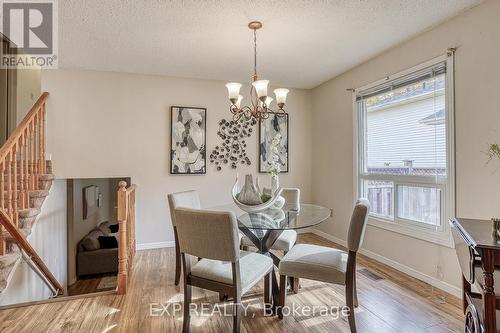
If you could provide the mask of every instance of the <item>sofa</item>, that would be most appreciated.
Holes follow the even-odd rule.
[[[118,248],[101,248],[99,240],[99,236],[115,236],[118,242],[118,233],[112,233],[110,227],[112,223],[106,221],[101,223],[95,228],[89,232],[86,236],[81,239],[77,245],[76,273],[79,277],[89,275],[111,273],[118,273]]]

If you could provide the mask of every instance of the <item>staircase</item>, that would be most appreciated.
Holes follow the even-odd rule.
[[[57,295],[63,294],[63,288],[28,242],[27,238],[30,234],[52,185],[54,178],[51,162],[45,159],[45,103],[49,95],[46,91],[41,96],[24,119],[12,133],[7,141],[0,149],[0,293],[6,288],[10,275],[23,256]]]

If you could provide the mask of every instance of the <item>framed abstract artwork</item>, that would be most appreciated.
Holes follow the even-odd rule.
[[[206,174],[206,108],[171,106],[171,157],[170,174]]]
[[[265,173],[269,172],[273,165],[278,165],[281,173],[289,171],[289,118],[289,114],[282,114],[270,113],[269,117],[259,122],[259,173]]]

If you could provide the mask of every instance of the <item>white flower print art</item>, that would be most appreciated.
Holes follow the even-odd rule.
[[[276,175],[284,172],[288,172],[289,167],[288,156],[289,152],[288,127],[289,114],[280,114],[270,113],[270,116],[266,119],[262,120],[259,124],[259,172],[264,173],[270,173]]]
[[[171,109],[171,163],[170,174],[206,174],[206,108],[183,107],[173,106]]]

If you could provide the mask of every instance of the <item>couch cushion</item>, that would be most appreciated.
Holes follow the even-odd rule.
[[[111,231],[110,227],[111,223],[107,221],[101,223],[96,227],[99,229],[105,234],[103,235],[107,235],[111,233]]]
[[[98,239],[100,246],[101,249],[107,249],[116,248],[118,247],[118,243],[116,238],[113,236],[99,236]]]
[[[98,239],[99,236],[103,236],[104,235],[102,231],[93,229],[87,236],[84,237],[81,243],[81,244],[86,251],[92,251],[100,249],[100,245]]]
[[[240,251],[240,274],[242,295],[250,289],[264,277],[273,267],[273,262],[271,258],[254,252]],[[232,284],[232,266],[231,262],[224,262],[216,260],[206,259],[202,259],[193,266],[191,273],[194,277],[195,276],[227,284]]]

